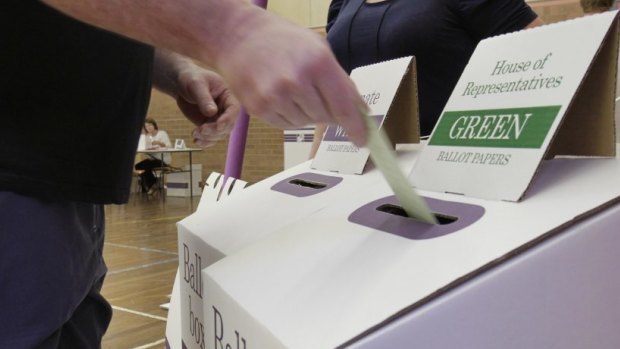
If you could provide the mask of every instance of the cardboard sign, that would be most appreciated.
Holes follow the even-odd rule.
[[[614,103],[618,50],[617,10],[521,31],[484,40],[478,45],[445,107],[442,115],[409,178],[418,188],[496,200],[520,201],[527,190],[543,159],[561,155],[615,157]]]
[[[369,114],[376,117],[380,126],[385,130],[392,143],[419,143],[419,124],[415,62],[413,57],[404,57],[354,69],[350,75],[369,108]],[[333,125],[327,128],[316,155],[311,164],[311,168],[318,170],[336,172],[344,174],[361,174],[364,170],[369,157],[369,150],[365,148],[359,148],[350,142],[342,127]]]

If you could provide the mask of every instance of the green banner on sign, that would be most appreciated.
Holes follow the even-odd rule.
[[[429,142],[430,145],[462,146],[508,148],[541,148],[544,141],[559,111],[562,106],[543,106],[539,107],[531,107],[500,109],[456,111],[449,111],[444,113]]]

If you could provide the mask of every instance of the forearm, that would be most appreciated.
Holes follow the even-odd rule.
[[[154,87],[176,99],[179,95],[179,74],[184,71],[194,69],[196,68],[195,64],[191,59],[176,53],[163,49],[156,49],[155,54],[154,66],[153,83]]]
[[[181,84],[187,82],[185,92],[189,92],[186,101],[176,99],[186,116],[196,124],[204,124],[203,115],[214,116],[220,106],[229,107],[234,104],[227,89],[220,80],[224,79],[229,87],[250,114],[258,116],[272,125],[283,127],[293,127],[316,123],[341,124],[357,145],[364,145],[366,129],[359,112],[367,108],[354,84],[338,64],[325,40],[307,29],[299,27],[244,0],[40,0],[74,17],[97,26],[194,59],[216,70],[220,76],[204,75],[210,91],[220,96],[217,108],[212,101],[194,96],[206,87],[204,81],[199,89],[193,76],[183,75]],[[155,78],[161,89],[174,95],[175,85],[165,74]],[[201,115],[195,113],[197,106],[201,110]]]
[[[170,0],[148,1],[98,0],[41,0],[45,3],[71,16],[91,24],[161,48],[167,49],[191,57],[211,66],[217,67],[221,56],[225,56],[227,49],[246,33],[255,21],[260,21],[263,16],[256,14],[262,10],[243,0]]]
[[[526,26],[526,28],[531,28],[539,26],[544,24],[544,22],[538,17]]]

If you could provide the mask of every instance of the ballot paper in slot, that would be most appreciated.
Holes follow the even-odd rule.
[[[427,204],[423,198],[419,196],[411,186],[407,178],[398,165],[395,154],[383,129],[379,127],[373,117],[364,114],[368,135],[367,147],[370,152],[370,156],[373,162],[382,173],[401,204],[403,209],[409,217],[415,218],[427,223],[438,224],[437,220],[434,214],[430,210]]]

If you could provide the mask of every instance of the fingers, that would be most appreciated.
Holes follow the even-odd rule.
[[[321,123],[342,125],[346,131],[350,140],[358,146],[363,146],[366,140],[367,132],[362,115],[367,111],[367,106],[357,91],[353,83],[340,68],[336,67],[336,72],[326,73],[317,73],[310,69],[305,75],[300,74],[295,83],[289,81],[283,84],[286,88],[280,87],[273,89],[269,96],[258,100],[256,115],[275,126],[283,128],[292,128]]]
[[[322,97],[324,104],[333,118],[330,123],[335,123],[343,126],[347,133],[348,138],[357,146],[362,146],[366,144],[367,132],[363,115],[367,113],[368,107],[359,94],[352,81],[341,77],[336,77],[324,76],[317,80],[317,89]]]
[[[235,122],[239,115],[239,109],[237,104],[225,105],[221,108],[217,109],[223,112],[215,119],[207,119],[209,120],[198,125],[192,132],[192,137],[195,144],[202,147],[209,147],[214,145],[219,141],[227,137],[233,128]],[[200,113],[196,107],[191,113],[200,114]]]
[[[185,89],[186,91],[183,95],[187,102],[196,104],[202,115],[209,117],[215,116],[218,108],[212,96],[208,80],[199,75],[193,75],[186,83]]]
[[[314,123],[313,117],[307,113],[295,100],[305,100],[304,94],[306,89],[292,74],[285,75],[273,73],[260,80],[263,84],[257,84],[254,86],[247,86],[241,93],[246,97],[246,101],[244,105],[250,115],[257,116],[273,126],[286,129],[304,126]]]
[[[328,110],[324,100],[321,95],[320,91],[312,84],[308,84],[302,93],[294,99],[294,102],[305,116],[309,119],[311,124],[326,123],[330,122],[330,111]]]
[[[185,76],[183,82],[184,88],[177,98],[177,104],[185,116],[193,123],[198,126],[192,132],[192,137],[195,144],[202,147],[209,147],[214,145],[228,135],[232,129],[240,111],[240,105],[224,84],[220,76],[212,72],[202,69],[194,71],[192,76]]]
[[[227,129],[230,131],[239,116],[241,109],[240,103],[236,99],[230,92],[227,88],[226,90],[218,95],[216,99],[218,102],[218,112],[219,116],[216,121],[216,129],[221,130]]]
[[[353,83],[335,59],[326,41],[311,31],[294,26],[288,22],[263,14],[264,19],[259,26],[253,26],[251,31],[246,31],[239,37],[243,42],[230,47],[234,50],[228,53],[225,60],[218,60],[215,65],[251,115],[255,115],[273,125],[284,128],[302,127],[311,124],[321,123],[342,125],[349,135],[349,139],[359,146],[365,145],[367,132],[364,121],[361,116],[367,108]],[[253,59],[249,64],[247,57]]]
[[[204,148],[209,147],[215,145],[219,141],[227,137],[230,132],[230,129],[226,129],[218,130],[216,124],[204,124],[199,127],[195,128],[192,132],[192,138],[194,143],[199,146]]]

